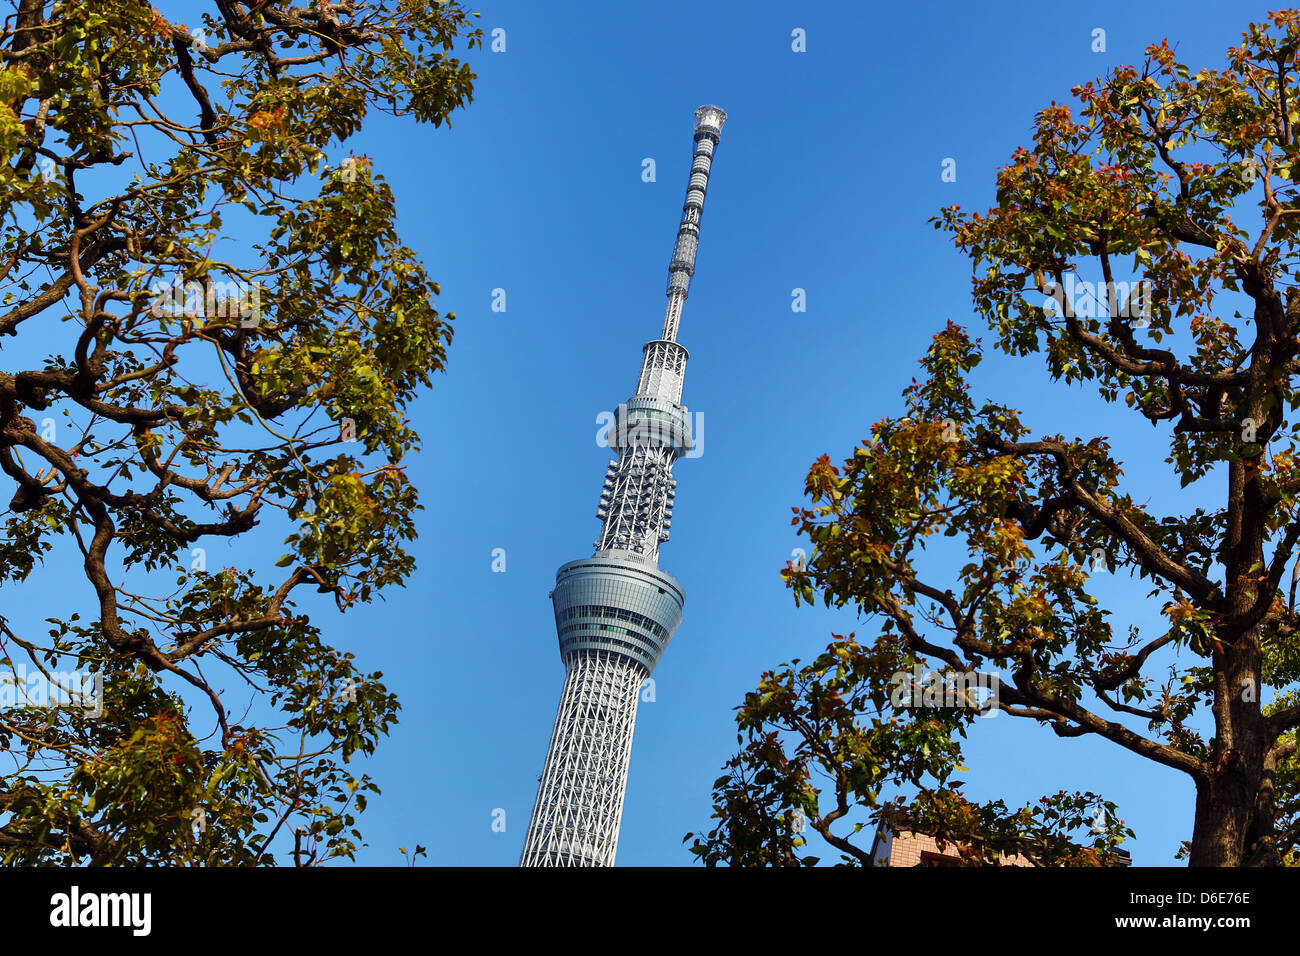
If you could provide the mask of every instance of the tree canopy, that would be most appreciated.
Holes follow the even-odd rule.
[[[427,0],[190,3],[183,24],[142,0],[20,0],[0,33],[0,289],[0,344],[8,356],[38,356],[0,370],[0,467],[13,484],[0,553],[0,584],[11,609],[57,548],[79,555],[85,581],[66,583],[66,607],[52,609],[47,634],[25,633],[0,616],[0,678],[41,692],[0,711],[0,858],[10,864],[89,863],[307,864],[354,853],[360,839],[355,817],[376,785],[347,765],[353,755],[371,753],[396,719],[398,703],[376,674],[361,674],[352,656],[328,645],[302,605],[302,590],[345,611],[409,577],[417,497],[401,461],[420,441],[404,410],[444,362],[454,316],[435,309],[439,288],[397,233],[395,196],[370,158],[344,154],[345,144],[374,113],[440,126],[472,97],[474,75],[453,50],[481,45],[481,33],[458,3]],[[208,568],[205,546],[260,528],[288,537],[279,568]],[[51,690],[73,673],[94,677],[95,707],[57,706]],[[94,614],[68,613],[81,600]],[[242,713],[250,693],[260,706]]]
[[[982,342],[952,322],[936,334],[898,416],[882,419],[842,464],[822,455],[806,478],[811,507],[795,508],[794,525],[814,546],[808,562],[782,572],[797,601],[856,608],[874,638],[838,637],[813,664],[791,663],[766,674],[739,710],[739,751],[714,785],[716,826],[691,847],[708,864],[809,864],[804,833],[817,833],[849,863],[864,863],[876,829],[925,831],[980,864],[1015,853],[1042,865],[1117,864],[1114,848],[1131,836],[1114,805],[1096,793],[1055,793],[1022,808],[969,800],[962,794],[960,742],[985,710],[1039,722],[1063,741],[1089,734],[1185,776],[1196,790],[1195,821],[1183,850],[1192,865],[1277,865],[1294,859],[1300,834],[1295,731],[1300,722],[1297,584],[1300,327],[1300,11],[1284,10],[1249,28],[1220,71],[1182,64],[1167,41],[1148,47],[1145,60],[1074,88],[1075,106],[1053,103],[1036,114],[1032,145],[1016,149],[995,180],[997,206],[979,214],[949,206],[933,220],[972,261],[974,308],[999,351],[1024,362],[1041,360],[1057,383],[1085,386],[1158,430],[1149,466],[1214,497],[1209,509],[1135,500],[1106,436],[1063,434],[1005,404],[972,398],[967,379],[984,355]],[[1103,570],[1147,583],[1164,621],[1156,632],[1119,621],[1092,593]],[[930,667],[950,683],[988,672],[987,694],[947,703],[891,693],[891,681]],[[967,560],[953,578],[925,547],[937,535],[952,538]]]

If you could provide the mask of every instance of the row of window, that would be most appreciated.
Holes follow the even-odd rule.
[[[637,416],[642,416],[657,420],[668,421],[675,423],[683,423],[685,419],[682,414],[650,408],[628,408],[627,413],[628,417]]]
[[[581,605],[568,608],[560,617],[561,620],[570,620],[576,617],[596,617],[628,621],[655,634],[662,639],[667,639],[668,633],[664,627],[652,619],[632,611],[620,608],[600,606]]]
[[[644,647],[610,637],[601,636],[593,639],[602,645],[616,645],[634,653],[639,660],[648,660],[649,656]],[[561,654],[565,653],[573,644],[592,639],[585,636],[579,636],[566,641],[561,640],[560,645]]]
[[[655,642],[647,636],[632,630],[615,625],[605,624],[596,624],[580,622],[580,623],[571,624],[559,629],[560,636],[580,630],[585,631],[600,631],[616,633],[639,639],[653,646]]]

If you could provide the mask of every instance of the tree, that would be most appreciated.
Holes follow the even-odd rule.
[[[822,455],[806,478],[813,507],[795,509],[794,523],[815,547],[806,565],[782,572],[798,601],[853,606],[881,626],[873,643],[838,637],[814,664],[770,671],[740,709],[740,750],[714,785],[716,827],[691,847],[707,863],[798,863],[803,839],[789,821],[795,810],[850,862],[866,862],[852,833],[884,827],[921,830],[963,847],[973,863],[1017,851],[1041,863],[1115,863],[1111,849],[1129,834],[1111,804],[1094,794],[1057,794],[1022,810],[967,801],[950,775],[961,760],[960,742],[981,707],[1041,723],[1063,739],[1092,735],[1187,776],[1196,789],[1195,822],[1184,852],[1196,866],[1274,865],[1294,860],[1300,831],[1295,731],[1300,722],[1300,617],[1297,612],[1300,470],[1297,460],[1300,354],[1300,197],[1300,12],[1287,9],[1248,29],[1223,70],[1190,70],[1165,42],[1148,48],[1146,62],[1074,88],[1079,114],[1056,102],[1037,114],[1032,147],[1017,149],[997,177],[997,206],[980,215],[946,207],[934,220],[973,261],[973,302],[999,350],[1019,360],[1041,356],[1053,381],[1089,384],[1106,403],[1122,402],[1167,439],[1169,472],[1215,505],[1166,514],[1133,499],[1105,437],[1031,436],[1031,423],[1010,407],[971,399],[966,379],[983,355],[980,343],[953,323],[935,335],[900,417],[884,419],[841,466]],[[1118,625],[1089,589],[1092,576],[1106,570],[1149,582],[1165,618],[1157,634]],[[927,664],[951,683],[995,667],[981,693],[945,706],[907,692]],[[936,534],[956,538],[968,560],[954,580],[937,577],[924,547]],[[877,805],[880,787],[892,781],[917,795]]]
[[[355,819],[376,785],[346,766],[355,753],[369,754],[396,719],[398,703],[379,680],[327,643],[299,603],[304,587],[342,612],[409,577],[417,495],[400,462],[420,441],[403,410],[443,364],[453,317],[433,308],[439,288],[395,232],[395,196],[369,158],[340,153],[373,110],[439,126],[472,98],[474,74],[451,54],[456,44],[481,45],[481,33],[457,2],[242,2],[218,0],[187,26],[140,0],[20,0],[0,35],[0,187],[5,215],[0,239],[1,333],[11,360],[0,374],[0,468],[14,482],[0,552],[0,577],[11,609],[51,554],[80,553],[91,619],[59,611],[46,636],[23,632],[0,617],[0,689],[28,706],[0,707],[0,855],[7,864],[306,863],[353,854],[360,836]],[[204,545],[263,532],[289,536],[279,567],[208,569]]]

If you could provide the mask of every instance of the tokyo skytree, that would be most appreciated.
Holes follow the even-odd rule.
[[[636,393],[616,410],[609,432],[609,447],[618,456],[609,462],[596,516],[604,522],[592,556],[568,562],[558,569],[552,598],[560,652],[567,673],[521,858],[520,866],[612,866],[615,860],[638,703],[644,686],[681,620],[685,592],[678,580],[658,568],[658,546],[668,540],[676,485],[671,467],[692,448],[687,408],[681,404],[687,350],[675,340],[694,269],[700,224],[713,155],[727,117],[721,108],[705,105],[695,111],[694,151],[688,187],[669,270],[667,308],[661,337],[646,343]]]

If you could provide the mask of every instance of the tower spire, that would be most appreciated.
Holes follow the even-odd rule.
[[[671,467],[692,448],[686,407],[680,404],[688,351],[675,341],[694,269],[702,211],[714,152],[727,114],[715,105],[696,109],[692,169],[669,270],[668,301],[661,338],[646,343],[636,393],[618,408],[610,433],[610,446],[618,455],[609,462],[597,514],[604,524],[593,556],[561,565],[551,597],[566,678],[521,859],[522,866],[612,866],[615,858],[638,702],[643,688],[681,620],[685,594],[678,580],[657,567],[659,544],[668,540],[676,485]]]
[[[693,275],[700,230],[700,224],[710,171],[713,152],[720,139],[721,131],[727,117],[725,111],[715,106],[702,106],[696,110],[695,147],[689,183],[672,259],[669,267],[668,302],[661,339],[672,342],[676,340],[683,306],[689,292],[690,279]]]

